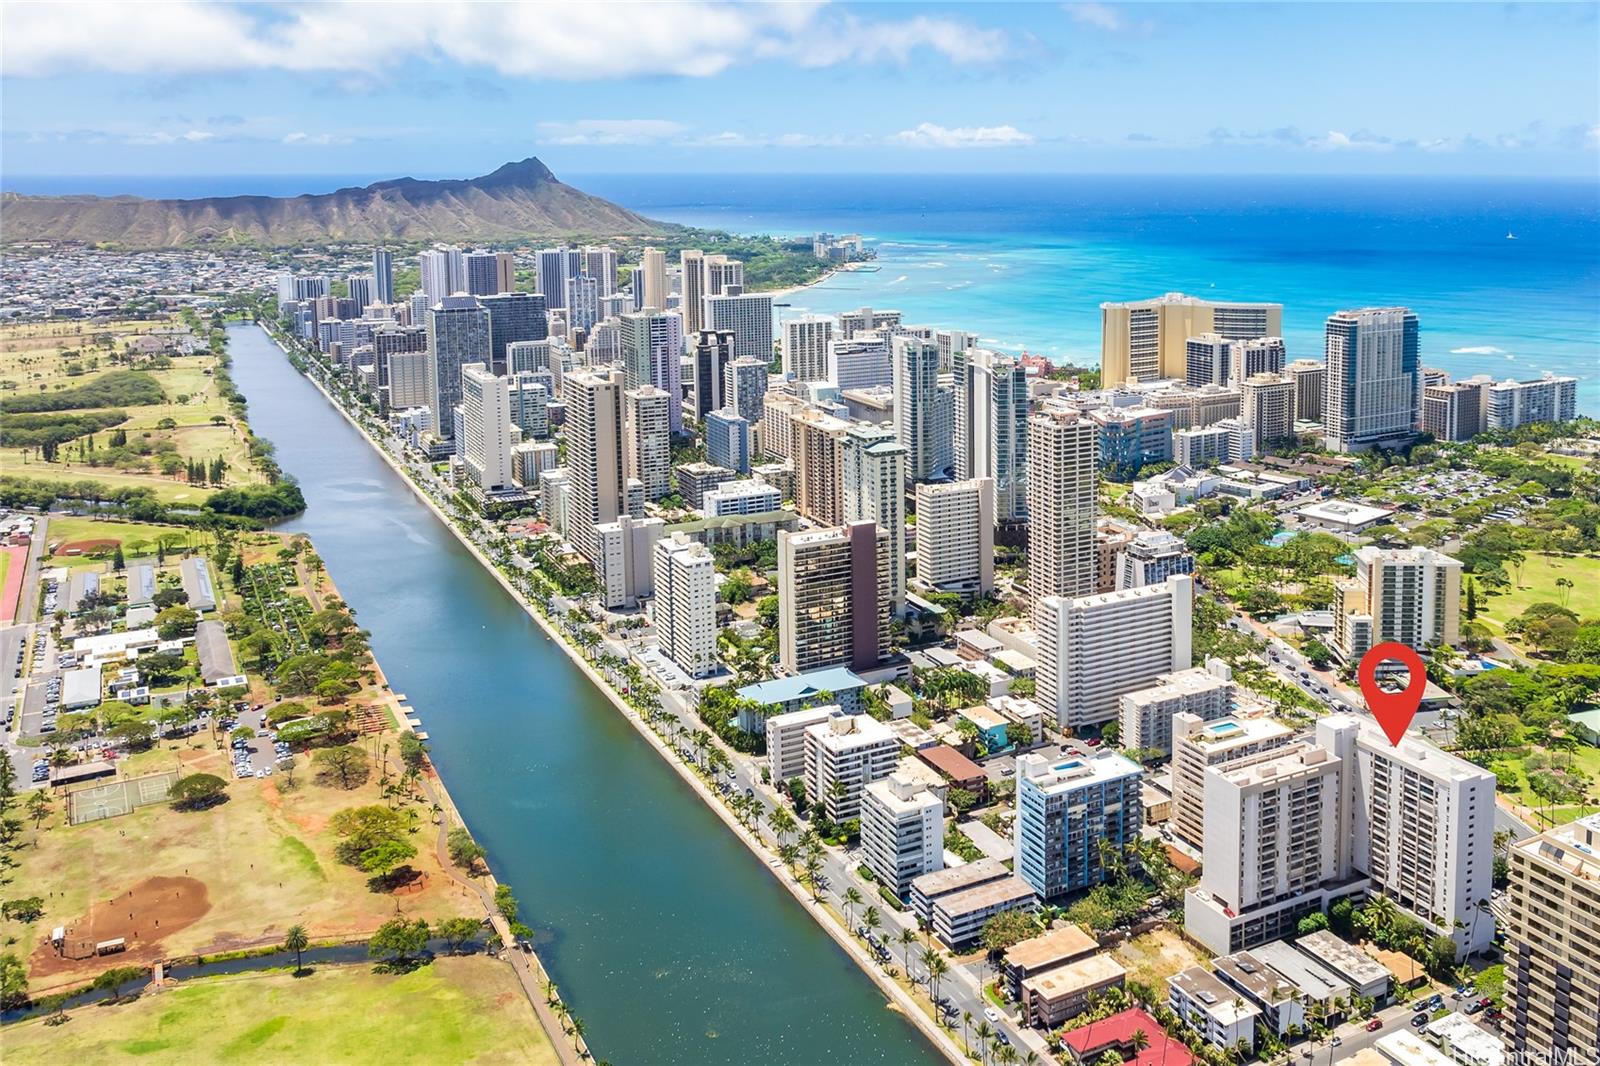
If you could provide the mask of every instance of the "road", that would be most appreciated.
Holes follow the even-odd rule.
[[[48,535],[49,515],[36,515],[20,597],[17,622],[33,622],[39,620],[40,597],[39,584],[43,560],[48,550]]]

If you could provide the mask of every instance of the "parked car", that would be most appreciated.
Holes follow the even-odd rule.
[[[1365,1027],[1368,1032],[1376,1031],[1382,1028],[1383,1023],[1381,1018],[1374,1018],[1369,1021]]]

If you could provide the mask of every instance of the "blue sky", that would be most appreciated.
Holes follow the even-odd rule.
[[[0,125],[5,175],[295,174],[468,176],[533,153],[561,172],[894,172],[1326,173],[1598,176],[1600,172],[1600,28],[1596,4],[1026,4],[457,4],[263,5],[186,2],[109,4],[5,4],[0,62]]]

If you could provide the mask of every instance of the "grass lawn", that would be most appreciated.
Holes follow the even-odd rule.
[[[197,979],[117,1005],[88,1007],[73,1011],[65,1025],[47,1028],[41,1018],[5,1029],[6,1060],[14,1066],[65,1062],[226,1063],[525,1063],[543,1066],[559,1061],[507,963],[485,956],[443,957],[404,976],[378,975],[365,966],[325,967],[303,977],[277,972]]]
[[[365,935],[397,912],[428,919],[481,914],[481,906],[440,868],[434,850],[436,829],[425,804],[407,804],[419,815],[410,841],[419,853],[409,862],[421,877],[397,894],[371,891],[366,874],[337,860],[329,818],[344,808],[384,803],[375,771],[365,784],[349,791],[314,782],[309,758],[299,756],[292,790],[281,772],[269,778],[234,780],[229,755],[203,733],[124,760],[123,774],[130,777],[174,768],[181,759],[185,773],[209,772],[228,780],[227,801],[206,811],[178,812],[165,803],[138,808],[130,814],[74,826],[65,825],[63,798],[36,834],[30,819],[24,832],[38,843],[17,853],[20,863],[6,897],[44,896],[48,901],[44,919],[27,927],[6,930],[20,938],[14,950],[28,963],[35,990],[79,983],[113,962],[137,963],[194,953],[215,953],[274,941],[292,924],[302,923],[314,939]],[[151,878],[185,878],[204,883],[205,907],[187,922],[168,922],[165,930],[110,908],[109,901]],[[36,940],[53,925],[81,923],[93,904],[96,930],[114,922],[110,936],[131,934],[129,954],[110,960],[62,960]],[[192,885],[182,899],[199,898]]]
[[[52,516],[48,525],[47,538],[51,544],[68,544],[82,541],[115,539],[122,542],[126,554],[129,544],[144,543],[145,549],[153,553],[157,538],[164,536],[176,536],[180,543],[202,544],[203,534],[188,527],[102,520],[85,517],[66,517]],[[72,565],[77,562],[91,562],[88,556],[58,556],[48,559],[48,565]]]
[[[1566,593],[1566,606],[1583,618],[1600,615],[1600,557],[1566,556],[1534,553],[1527,556],[1520,573],[1520,581],[1514,588],[1484,597],[1485,589],[1479,585],[1480,604],[1479,617],[1498,630],[1536,602],[1562,603],[1562,592]],[[1564,577],[1575,583],[1572,589],[1558,590],[1553,582],[1559,577]],[[1508,575],[1515,572],[1507,567]]]
[[[1592,460],[1583,457],[1566,455],[1546,452],[1539,457],[1539,461],[1567,468],[1575,472],[1580,472],[1589,470]]]
[[[1516,768],[1519,777],[1518,786],[1514,791],[1501,787],[1498,791],[1534,811],[1544,811],[1543,802],[1527,788],[1527,778],[1522,759],[1501,760],[1502,764],[1508,762]],[[1600,782],[1600,748],[1580,744],[1570,753],[1574,767],[1586,775],[1590,782]],[[1595,812],[1596,806],[1559,806],[1548,812],[1553,815],[1556,824],[1564,824],[1584,815]],[[1564,756],[1568,753],[1556,753],[1557,756]]]

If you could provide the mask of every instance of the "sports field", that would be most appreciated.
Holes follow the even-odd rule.
[[[20,546],[7,546],[0,549],[0,624],[10,624],[17,616],[17,609],[26,566],[27,548]]]
[[[1526,558],[1519,573],[1508,565],[1507,573],[1517,580],[1514,587],[1500,594],[1482,597],[1483,589],[1479,587],[1480,599],[1479,618],[1498,630],[1533,604],[1539,602],[1562,604],[1583,618],[1600,617],[1600,557],[1570,556],[1531,553]],[[1559,577],[1573,582],[1571,588],[1558,588],[1555,583]]]
[[[300,978],[281,972],[198,979],[141,995],[135,1002],[75,1009],[65,1024],[49,1028],[41,1018],[6,1028],[3,1040],[8,1066],[32,1066],[65,1062],[174,1064],[217,1063],[416,1063],[521,1063],[543,1066],[559,1062],[508,964],[486,956],[443,957],[406,975],[375,975],[367,965],[324,967]]]

